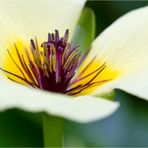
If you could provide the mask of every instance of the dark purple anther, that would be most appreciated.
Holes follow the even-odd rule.
[[[21,67],[19,67],[19,66],[11,54],[8,49],[8,53],[13,62],[17,67],[20,72],[21,72],[22,76],[20,76],[17,74],[11,72],[0,67],[0,70],[2,70],[8,74],[13,77],[8,77],[11,80],[16,82],[18,82],[12,78],[15,77],[21,81],[25,82],[26,84],[36,88],[41,88],[39,89],[50,91],[62,93],[70,95],[76,95],[80,93],[86,89],[93,86],[105,82],[110,80],[108,80],[94,81],[101,72],[105,69],[106,65],[107,64],[103,64],[102,66],[83,76],[81,75],[85,72],[95,59],[95,58],[89,63],[85,66],[83,71],[82,71],[74,78],[76,72],[79,67],[83,62],[88,54],[90,50],[87,51],[85,55],[80,58],[80,54],[78,50],[79,46],[80,45],[75,45],[68,41],[69,33],[69,32],[68,28],[65,32],[64,37],[59,37],[59,33],[58,30],[55,30],[55,33],[50,34],[49,32],[48,37],[48,39],[41,44],[41,48],[38,47],[38,44],[36,38],[35,41],[31,39],[30,41],[31,49],[30,47],[31,52],[28,52],[28,49],[25,49],[26,53],[25,57],[19,53],[19,50],[15,43],[14,47],[15,47],[17,55],[20,62]],[[87,78],[86,82],[80,83],[82,79],[83,80],[85,79]],[[77,85],[75,83],[79,82]],[[74,86],[71,85],[75,84]],[[31,53],[32,55],[29,54]]]
[[[76,70],[77,64],[75,63],[78,63],[80,57],[78,52],[77,49],[79,47],[75,46],[75,47],[70,44],[72,43],[68,43],[69,30],[66,30],[64,37],[59,38],[59,34],[58,30],[55,30],[55,34],[48,34],[48,40],[42,44],[43,51],[42,56],[43,62],[42,60],[42,65],[38,65],[38,61],[34,61],[35,63],[41,78],[40,83],[38,83],[39,86],[40,88],[45,90],[58,92],[63,93],[68,89],[70,82],[74,75],[74,71]],[[31,40],[31,45],[33,49],[36,49],[36,46],[33,40]],[[31,67],[30,67],[32,70],[37,79],[38,82],[39,82],[38,77],[36,75],[36,71]],[[39,54],[38,53],[32,52],[34,57],[35,56]],[[47,57],[45,56],[48,52],[48,56]],[[38,51],[36,50],[35,50],[36,52]],[[48,80],[48,84],[47,82]]]

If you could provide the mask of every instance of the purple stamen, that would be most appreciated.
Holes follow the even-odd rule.
[[[17,55],[21,66],[18,66],[11,54],[9,50],[8,49],[8,53],[11,59],[20,72],[21,72],[22,76],[13,73],[1,68],[0,69],[1,70],[12,76],[17,78],[19,80],[23,81],[23,84],[25,81],[27,85],[49,91],[57,92],[66,94],[71,95],[76,95],[80,93],[84,90],[97,84],[98,85],[110,80],[103,80],[94,82],[94,81],[99,74],[105,69],[106,65],[105,63],[99,68],[86,75],[82,77],[81,76],[88,68],[95,59],[95,56],[92,60],[77,77],[74,78],[76,72],[79,67],[85,59],[89,53],[90,49],[81,57],[79,51],[78,52],[79,45],[75,45],[68,41],[69,33],[69,32],[68,28],[65,32],[64,37],[59,38],[59,34],[58,30],[55,30],[55,33],[50,33],[49,32],[47,41],[46,41],[41,44],[42,50],[39,49],[37,40],[35,37],[35,40],[31,39],[30,42],[30,48],[32,56],[29,53],[28,49],[25,49],[26,54],[25,55],[27,59],[28,60],[25,60],[24,55],[20,55],[19,50],[16,45],[17,44],[14,44]],[[79,84],[72,88],[71,89],[72,84],[77,84],[75,83],[90,77],[92,78],[89,80],[84,84]],[[15,82],[20,83],[11,77],[7,77],[11,80]]]

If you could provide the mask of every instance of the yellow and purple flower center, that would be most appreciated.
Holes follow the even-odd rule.
[[[14,44],[15,51],[17,56],[18,62],[17,62],[12,53],[8,50],[9,57],[17,69],[20,74],[15,73],[9,70],[10,69],[0,68],[0,69],[4,71],[9,79],[18,83],[30,85],[30,86],[44,90],[49,91],[61,93],[69,95],[78,95],[85,90],[97,85],[97,86],[111,80],[112,79],[104,79],[98,80],[98,76],[105,70],[107,64],[103,63],[95,69],[90,69],[92,70],[86,73],[92,64],[95,60],[95,56],[80,72],[79,69],[80,67],[85,60],[90,50],[89,50],[81,57],[79,50],[79,45],[75,45],[71,42],[68,42],[69,30],[66,30],[64,37],[59,37],[59,33],[58,30],[55,30],[55,33],[48,34],[48,40],[43,42],[39,47],[36,38],[30,40],[30,49],[25,49],[25,53],[21,54],[16,44]]]

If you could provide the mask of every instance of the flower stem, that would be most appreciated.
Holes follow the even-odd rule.
[[[63,141],[63,119],[59,117],[51,116],[45,113],[43,113],[43,127],[44,143],[44,147],[62,147]]]

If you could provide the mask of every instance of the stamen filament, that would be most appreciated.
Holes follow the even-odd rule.
[[[67,95],[79,95],[83,91],[92,87],[100,85],[111,80],[109,79],[101,80],[97,79],[102,71],[106,68],[106,63],[103,64],[98,68],[87,74],[84,73],[90,68],[94,61],[95,61],[96,57],[92,58],[92,59],[79,74],[75,76],[76,72],[80,70],[79,69],[81,65],[89,53],[91,48],[81,57],[81,56],[78,50],[79,45],[75,45],[68,41],[69,33],[68,28],[65,32],[64,36],[60,38],[58,30],[55,30],[55,33],[48,34],[48,39],[41,44],[40,48],[38,44],[37,38],[30,40],[30,49],[24,48],[25,54],[20,54],[20,50],[14,42],[14,46],[15,50],[19,63],[17,63],[9,50],[7,50],[9,56],[12,61],[21,74],[21,76],[3,68],[0,68],[1,70],[9,75],[8,78],[10,80],[21,84],[24,83],[33,87],[38,88],[44,90],[56,92],[63,93]]]

